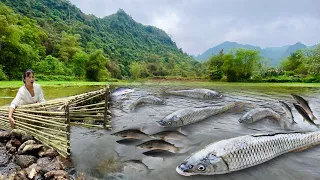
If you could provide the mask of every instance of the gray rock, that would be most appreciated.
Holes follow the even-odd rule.
[[[3,166],[4,166],[8,163],[9,163],[10,158],[11,160],[11,155],[4,149],[6,148],[1,148],[0,151],[0,167]]]
[[[7,131],[0,131],[0,142],[7,142],[9,139],[10,141],[11,133]]]
[[[12,140],[11,140],[7,142],[6,147],[7,151],[12,154],[14,154],[16,151],[16,146],[15,148],[12,144]]]
[[[17,129],[13,129],[11,132],[13,137],[15,137],[19,139],[21,139],[22,136],[27,136],[27,133],[25,131]]]
[[[41,167],[45,172],[48,172],[54,170],[60,170],[62,169],[62,165],[59,163],[55,161],[55,159],[49,157],[45,157],[43,158],[39,158],[37,161],[37,165]]]
[[[26,170],[21,170],[17,172],[14,177],[14,180],[27,180],[28,178],[27,179],[27,175],[25,171]]]
[[[14,173],[15,173],[21,170],[21,169],[18,165],[13,163],[9,163],[7,166],[1,167],[0,168],[0,174],[5,176],[9,176],[13,174]]]
[[[48,179],[51,177],[53,177],[55,179],[63,179],[68,180],[70,179],[68,173],[66,171],[60,170],[53,170],[55,171],[51,171],[45,174],[45,178]]]
[[[37,143],[33,140],[29,140],[25,142],[18,148],[18,154],[20,154],[26,145],[34,144]]]
[[[31,154],[35,153],[33,154],[38,154],[39,151],[42,146],[43,148],[43,145],[39,144],[29,144],[25,146],[22,151],[18,152],[18,154]]]
[[[42,150],[37,154],[41,157],[53,157],[51,158],[58,156],[58,154],[56,150],[49,148],[51,149],[42,148]]]
[[[22,143],[23,143],[29,140],[34,140],[33,136],[27,135],[26,135],[22,136],[21,140],[22,138]]]
[[[25,168],[36,162],[37,159],[33,156],[29,155],[17,155],[15,161],[21,168]]]

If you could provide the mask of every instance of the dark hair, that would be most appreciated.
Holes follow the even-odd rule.
[[[25,84],[25,78],[29,76],[30,74],[34,74],[33,70],[29,69],[28,69],[24,71],[22,75],[22,79]]]

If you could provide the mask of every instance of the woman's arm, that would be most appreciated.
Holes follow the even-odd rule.
[[[9,113],[9,119],[11,127],[12,128],[14,128],[15,121],[12,115],[13,115],[13,113],[15,109],[11,107],[10,106]]]
[[[11,102],[9,110],[9,114],[8,115],[11,126],[11,128],[14,128],[15,121],[13,117],[13,113],[15,109],[19,104],[22,98],[22,94],[21,89],[19,89],[17,94],[13,101]]]

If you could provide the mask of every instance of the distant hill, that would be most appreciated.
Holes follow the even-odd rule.
[[[289,46],[287,50],[286,50],[282,56],[282,58],[284,58],[290,56],[291,54],[292,53],[298,50],[307,48],[308,47],[300,42],[297,42],[296,44]]]
[[[253,50],[261,50],[261,48],[257,46],[247,45],[239,44],[235,42],[231,42],[227,41],[225,42],[207,50],[202,54],[198,56],[194,57],[198,60],[200,61],[204,61],[207,60],[210,56],[218,54],[222,48],[224,51],[225,52],[229,52],[231,50],[239,48],[243,48]]]
[[[300,49],[304,49],[309,47],[300,42],[295,43],[297,44],[291,45],[287,45],[279,47],[268,47],[263,49],[257,46],[240,44],[239,43],[227,41],[223,43],[213,47],[207,50],[202,54],[194,57],[198,60],[202,62],[207,60],[211,57],[209,56],[215,55],[219,53],[222,48],[226,53],[233,49],[243,48],[245,49],[256,50],[260,51],[261,54],[265,59],[270,61],[270,65],[274,66],[278,65],[280,61],[287,57],[292,53]],[[317,46],[315,45],[310,47],[313,48]]]

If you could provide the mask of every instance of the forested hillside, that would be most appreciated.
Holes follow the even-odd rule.
[[[66,0],[1,0],[0,9],[0,34],[3,35],[0,40],[0,55],[2,74],[5,74],[7,79],[15,79],[19,78],[21,73],[24,69],[32,67],[39,73],[43,75],[66,76],[72,76],[80,78],[87,78],[90,80],[104,80],[110,78],[116,78],[120,79],[126,77],[139,76],[139,77],[172,75],[191,76],[199,75],[200,69],[200,64],[181,50],[176,45],[166,33],[162,30],[152,26],[146,26],[134,21],[130,15],[120,9],[114,14],[102,18],[98,18],[93,15],[87,15],[83,13],[76,7]]]

